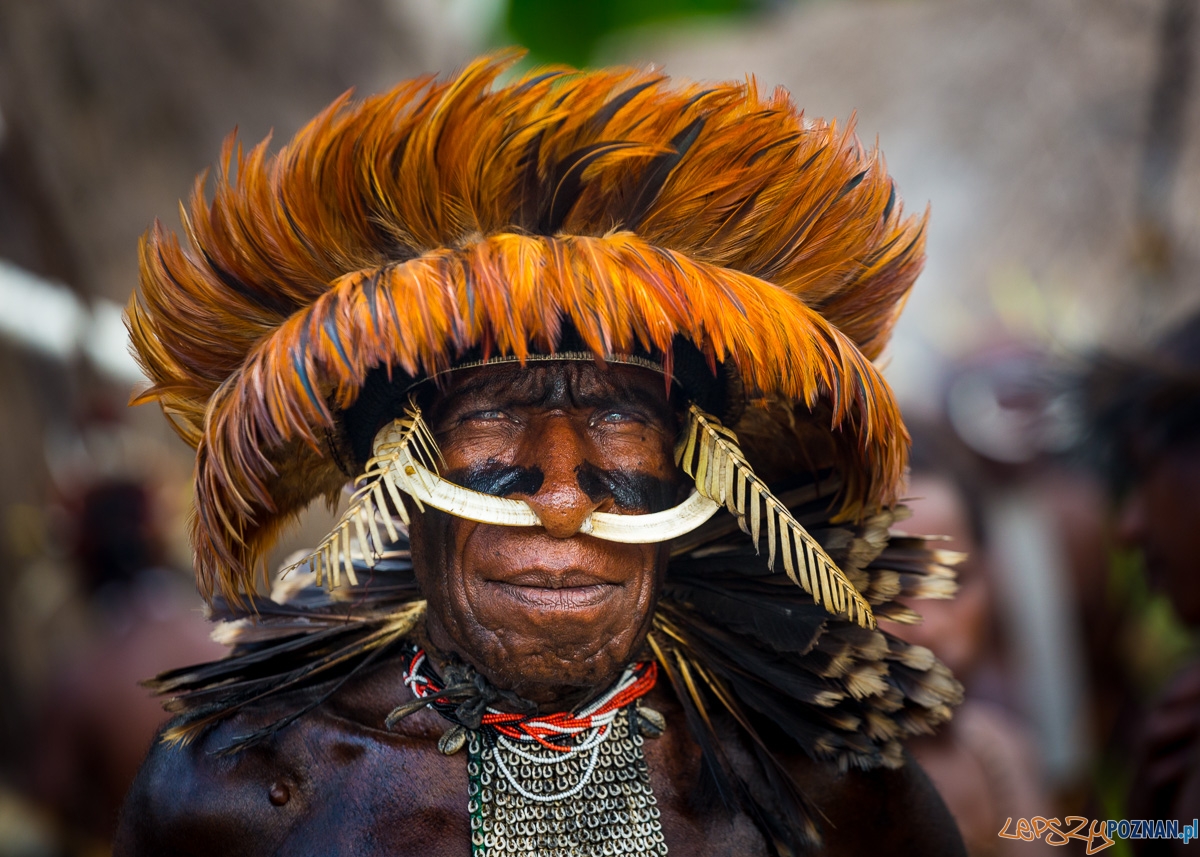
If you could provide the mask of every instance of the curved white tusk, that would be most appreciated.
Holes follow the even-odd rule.
[[[510,526],[541,526],[541,520],[527,502],[485,494],[450,482],[411,459],[393,462],[392,468],[401,472],[397,474],[397,485],[420,502],[458,517],[482,523]]]
[[[411,495],[421,503],[467,520],[502,526],[541,526],[541,520],[527,502],[485,494],[447,481],[406,454],[391,461],[397,486]],[[657,513],[634,515],[593,512],[584,521],[578,532],[604,540],[625,543],[655,543],[669,540],[690,532],[708,520],[722,505],[693,490],[690,496],[677,506]]]
[[[585,522],[591,524],[589,535],[609,541],[625,543],[654,543],[670,540],[692,531],[704,523],[721,508],[720,504],[693,490],[690,496],[677,506],[652,514],[627,515],[597,512],[593,512]]]

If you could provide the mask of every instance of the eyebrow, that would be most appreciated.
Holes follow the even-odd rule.
[[[601,407],[616,404],[631,404],[654,413],[673,415],[675,410],[665,393],[661,397],[628,383],[618,376],[605,379],[603,383],[588,383],[583,390],[576,380],[567,380],[569,398],[572,403],[585,407]],[[560,384],[554,376],[522,377],[514,370],[503,375],[505,390],[503,397],[496,400],[498,404],[529,406],[544,405],[555,393]],[[481,392],[493,392],[497,386],[499,379],[481,373],[442,393],[442,401],[438,403],[437,411],[443,411],[446,405],[458,398]]]
[[[453,386],[439,387],[437,391],[437,396],[441,401],[437,403],[441,406],[455,398],[480,391],[496,384],[495,378],[488,380],[486,375],[482,374]]]
[[[571,398],[579,405],[590,407],[604,406],[618,402],[629,402],[653,410],[669,410],[666,399],[656,397],[645,390],[631,385],[610,382],[600,389],[580,390],[576,387],[571,390]]]

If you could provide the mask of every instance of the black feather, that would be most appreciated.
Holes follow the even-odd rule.
[[[772,587],[759,591],[735,590],[714,585],[708,581],[694,579],[686,582],[670,582],[664,592],[664,597],[695,609],[705,618],[735,634],[746,636],[775,650],[803,654],[810,651],[823,631],[827,612],[816,604],[793,604],[778,598]]]
[[[535,228],[539,234],[552,236],[558,232],[575,204],[584,186],[583,174],[590,165],[601,157],[612,152],[630,148],[637,148],[640,144],[629,142],[602,142],[586,146],[571,153],[558,165],[550,182],[553,190]]]
[[[630,87],[612,98],[588,120],[589,137],[598,137],[614,116],[640,93],[650,87],[662,82],[663,78],[659,77],[650,79]]]
[[[704,127],[704,119],[701,117],[694,120],[672,139],[670,144],[673,150],[653,157],[641,174],[637,188],[624,214],[617,217],[618,222],[624,221],[624,228],[635,231],[658,196],[675,168],[696,140]]]

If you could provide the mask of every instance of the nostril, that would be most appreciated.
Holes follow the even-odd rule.
[[[548,534],[557,538],[568,538],[586,530],[590,515],[602,504],[591,499],[574,484],[574,479],[570,482],[557,482],[548,480],[537,493],[526,497],[526,501],[538,516]]]
[[[517,461],[538,462],[539,485],[520,494],[540,518],[547,533],[556,538],[568,538],[579,533],[593,511],[609,500],[610,494],[603,492],[597,494],[598,486],[580,478],[580,471],[585,469],[590,447],[586,432],[576,419],[553,411],[532,422],[516,457]]]
[[[598,502],[613,496],[613,492],[610,486],[611,479],[606,478],[605,472],[585,461],[575,468],[576,481],[580,489],[591,501]]]

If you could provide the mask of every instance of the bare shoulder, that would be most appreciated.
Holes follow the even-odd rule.
[[[231,754],[222,751],[239,738],[301,707],[304,701],[285,694],[270,704],[251,706],[224,721],[190,746],[175,746],[157,742],[151,750],[127,798],[114,847],[116,857],[151,854],[228,855],[283,853],[293,855],[406,853],[413,840],[398,841],[399,831],[422,842],[427,831],[439,831],[433,842],[464,843],[469,835],[468,820],[460,805],[467,786],[464,760],[441,757],[435,746],[436,715],[415,715],[394,733],[384,730],[389,672],[385,666],[361,687],[349,686],[263,743]]]
[[[803,796],[812,805],[823,842],[818,852],[823,857],[854,857],[882,854],[896,857],[967,857],[955,822],[919,765],[908,755],[902,768],[841,771],[835,764],[820,762],[798,753],[781,758]],[[648,701],[665,716],[668,726],[662,736],[644,743],[656,799],[662,811],[662,823],[673,853],[702,854],[770,854],[770,849],[747,815],[725,816],[718,804],[701,800],[696,787],[703,778],[699,747],[691,737],[678,702],[669,690],[657,689]],[[754,762],[732,731],[732,724],[716,716],[718,725],[731,731],[724,751],[741,771],[751,771]]]
[[[227,740],[231,734],[225,724],[195,744],[184,746],[166,744],[156,739],[135,780],[123,808],[114,847],[116,856],[169,853],[182,855],[222,853],[237,855],[250,852],[250,838],[263,845],[258,828],[269,828],[273,782],[262,788],[257,781],[264,768],[260,752],[252,761],[247,754],[225,757],[218,754],[221,739]],[[279,777],[281,786],[287,777]]]
[[[114,850],[116,857],[154,854],[239,856],[277,853],[297,857],[335,853],[363,857],[388,854],[461,855],[470,851],[465,754],[443,757],[435,745],[446,724],[432,711],[413,714],[395,731],[383,730],[383,720],[395,703],[408,699],[397,662],[381,664],[263,743],[233,754],[222,751],[239,738],[304,706],[305,698],[290,693],[251,707],[220,723],[200,740],[186,747],[155,743],[126,801]],[[957,829],[933,787],[913,760],[897,771],[841,772],[834,766],[797,758],[788,765],[801,789],[822,813],[823,855],[965,855]],[[685,847],[683,853],[765,853],[767,847],[746,816],[727,821],[695,811],[690,787],[700,776],[699,749],[684,730],[669,728],[663,738],[647,742],[646,753],[668,840]],[[670,722],[682,725],[683,717],[667,693],[655,699]]]
[[[836,857],[841,855],[886,854],[898,857],[921,855],[925,857],[965,857],[966,852],[955,822],[935,788],[915,760],[906,753],[904,765],[896,770],[884,769],[839,771],[835,765],[797,758],[789,766],[800,788],[819,808],[824,817],[822,827],[824,846],[821,854]]]

